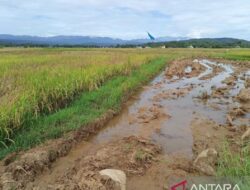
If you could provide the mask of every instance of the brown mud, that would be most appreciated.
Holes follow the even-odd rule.
[[[178,177],[206,175],[206,176],[215,175],[217,159],[225,141],[228,140],[233,150],[238,151],[244,139],[250,136],[249,128],[250,120],[250,71],[249,64],[225,63],[224,61],[194,60],[173,61],[167,69],[140,92],[128,101],[119,115],[115,115],[112,111],[90,125],[85,127],[79,131],[59,140],[49,141],[43,145],[23,153],[9,155],[1,164],[0,171],[0,189],[104,189],[119,189],[115,184],[100,176],[99,172],[104,169],[117,169],[123,171],[127,176],[126,189],[148,190],[167,189],[171,183],[171,179]]]

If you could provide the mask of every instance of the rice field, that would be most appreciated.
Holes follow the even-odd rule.
[[[11,153],[16,152],[24,151],[41,144],[47,140],[61,137],[71,131],[75,131],[103,116],[106,113],[111,110],[115,113],[119,113],[122,103],[139,88],[148,82],[163,70],[170,61],[178,59],[189,58],[221,58],[240,61],[250,61],[250,51],[247,49],[176,49],[89,49],[73,48],[69,49],[63,48],[36,48],[32,49],[16,48],[2,48],[0,51],[0,160],[4,158]],[[226,147],[225,151],[220,153],[217,171],[217,176],[241,176],[248,175],[249,159],[249,152],[244,152],[244,155],[231,153]],[[235,166],[233,169],[229,166]]]
[[[0,119],[1,139],[5,138],[10,139],[11,133],[23,125],[26,120],[33,119],[42,114],[48,114],[66,106],[70,102],[80,93],[97,89],[101,84],[114,76],[121,75],[128,75],[133,70],[146,63],[157,56],[153,54],[135,54],[135,52],[97,51],[90,51],[86,50],[82,51],[74,50],[74,51],[38,49],[26,50],[6,50],[4,49],[0,51]]]
[[[139,69],[142,65],[147,64],[160,57],[172,59],[199,56],[203,55],[208,56],[215,55],[220,56],[224,55],[227,50],[223,50],[201,49],[197,50],[181,49],[89,49],[73,48],[69,49],[63,48],[2,48],[0,51],[0,143],[12,142],[12,135],[26,123],[31,121],[42,115],[47,115],[67,106],[81,94],[87,92],[97,89],[106,81],[116,76],[123,76],[130,75],[132,71]]]

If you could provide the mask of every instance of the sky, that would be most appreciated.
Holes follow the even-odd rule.
[[[250,0],[154,0],[0,0],[0,34],[28,35],[45,36],[65,35],[98,36],[103,36],[126,39],[144,38],[147,37],[146,31],[148,31],[157,37],[167,36],[176,37],[202,38],[205,37],[232,37],[250,40]]]

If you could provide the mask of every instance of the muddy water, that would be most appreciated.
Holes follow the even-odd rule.
[[[162,147],[166,157],[170,155],[181,154],[188,158],[192,158],[193,138],[191,128],[191,123],[197,117],[203,116],[212,120],[219,124],[224,124],[226,121],[226,116],[228,112],[228,107],[235,104],[232,96],[237,95],[240,89],[244,87],[244,81],[238,78],[234,86],[229,91],[229,95],[216,98],[210,98],[205,101],[198,98],[203,92],[211,94],[214,89],[226,86],[223,82],[226,78],[234,74],[234,69],[232,66],[220,63],[220,64],[206,60],[201,60],[198,62],[206,68],[199,76],[192,76],[180,78],[175,76],[171,79],[167,79],[164,72],[157,77],[147,86],[140,92],[128,101],[124,106],[121,113],[111,120],[106,126],[87,142],[83,142],[74,147],[68,155],[57,160],[53,165],[50,171],[39,177],[33,184],[43,186],[46,184],[50,184],[55,182],[58,176],[60,176],[77,162],[87,155],[94,155],[99,148],[109,142],[115,142],[127,136],[136,135],[149,138],[154,142]],[[139,185],[140,181],[144,184],[147,177],[143,176],[139,181],[137,177],[134,183],[133,181],[130,189],[137,189],[132,187]],[[221,67],[223,71],[213,76],[215,66]],[[177,96],[175,93],[170,96],[161,96],[172,90],[177,90]],[[191,73],[191,67],[187,67],[184,72]],[[184,90],[184,93],[178,96],[178,90]],[[201,78],[210,75],[212,75],[205,80]],[[215,103],[216,107],[211,106]]]
[[[180,152],[192,156],[192,147],[193,143],[191,131],[189,127],[191,122],[196,112],[207,117],[219,123],[225,123],[226,109],[227,104],[232,102],[232,99],[214,100],[204,103],[193,97],[199,96],[204,90],[211,94],[211,87],[223,87],[222,81],[228,77],[233,73],[233,69],[230,65],[218,64],[224,71],[209,80],[201,80],[200,78],[213,72],[213,67],[216,63],[206,60],[202,60],[198,62],[207,68],[203,73],[196,77],[188,78],[183,78],[179,80],[167,80],[163,73],[153,80],[151,84],[145,88],[136,98],[129,101],[121,113],[107,124],[107,127],[103,129],[100,133],[90,141],[94,144],[100,144],[126,136],[137,135],[152,138],[153,141],[161,145],[165,153],[176,153]],[[161,112],[166,113],[172,117],[161,117],[150,121],[146,123],[142,122],[131,122],[131,120],[136,120],[136,115],[142,108],[155,106],[156,105],[161,107]],[[154,97],[158,95],[159,93],[173,89],[180,89],[190,87],[191,85],[192,89],[183,97],[173,99],[165,98],[155,101],[154,102]],[[221,101],[221,107],[218,109],[211,109],[207,104],[213,101]],[[190,68],[186,68],[186,72],[190,72]],[[231,93],[236,94],[236,90]],[[237,87],[237,91],[241,90]]]

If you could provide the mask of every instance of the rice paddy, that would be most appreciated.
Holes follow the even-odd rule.
[[[75,98],[80,93],[97,89],[102,83],[111,78],[118,75],[128,75],[133,70],[146,63],[157,56],[150,54],[135,54],[134,52],[98,51],[68,51],[39,49],[27,50],[13,50],[9,51],[1,50],[0,67],[0,120],[1,138],[5,138],[10,139],[13,131],[21,127],[25,121],[33,119],[42,114],[49,114],[65,106]]]
[[[6,148],[11,144],[16,143],[15,137],[24,126],[26,131],[31,128],[36,131],[34,124],[38,118],[45,116],[45,117],[57,112],[62,108],[67,107],[85,93],[99,89],[104,83],[116,77],[125,76],[129,78],[133,71],[140,70],[144,64],[149,66],[157,60],[161,59],[162,64],[155,70],[150,71],[156,75],[159,69],[163,69],[168,61],[175,59],[181,59],[189,57],[196,57],[200,56],[207,57],[231,57],[235,58],[235,56],[245,57],[249,56],[248,51],[230,50],[220,49],[216,50],[212,49],[115,49],[94,49],[68,48],[2,48],[0,51],[0,138],[1,146]],[[124,96],[127,92],[125,89],[122,93]],[[137,79],[139,83],[143,79]],[[146,81],[150,81],[149,77]]]
[[[166,97],[162,97],[161,101],[145,96],[138,96],[137,91],[144,93],[154,89],[159,96],[164,90],[164,86],[178,81],[168,81],[165,75],[159,75],[161,80],[140,90],[142,86],[148,83],[165,69],[169,69],[176,63],[182,63],[188,60],[194,63],[199,59],[216,59],[222,58],[222,62],[229,60],[237,61],[231,66],[239,67],[239,72],[247,72],[250,53],[249,49],[159,49],[155,48],[149,49],[115,49],[49,48],[1,48],[0,53],[0,158],[7,168],[15,163],[15,159],[19,160],[26,159],[25,155],[33,157],[27,166],[36,163],[33,158],[38,158],[48,151],[53,163],[65,155],[65,160],[56,166],[63,172],[70,159],[77,161],[84,158],[83,154],[84,146],[79,146],[79,152],[76,144],[89,142],[94,150],[99,146],[109,147],[103,141],[92,143],[89,137],[95,136],[97,132],[108,136],[104,126],[112,128],[120,135],[125,135],[121,129],[126,128],[137,127],[137,121],[130,126],[129,117],[125,119],[128,125],[121,123],[117,125],[106,123],[113,118],[115,123],[124,114],[129,107],[125,102],[133,95],[132,101],[136,106],[142,97],[143,104],[147,105],[147,100],[154,105],[148,112],[156,115],[145,115],[153,120],[138,124],[143,128],[141,135],[145,134],[162,121],[174,119],[175,113],[170,117],[161,112],[163,107],[171,109],[168,105],[163,103]],[[247,176],[249,172],[249,150],[249,144],[237,148],[234,152],[230,143],[222,152],[220,150],[216,170],[216,176],[231,176],[236,177]],[[217,132],[212,135],[218,134],[227,137],[226,133],[222,135],[223,127],[219,129],[211,123],[196,117],[201,122],[198,127],[207,130],[211,128]],[[200,134],[193,124],[192,128],[193,148],[199,141],[199,137],[204,133]],[[182,102],[180,109],[184,110],[185,114],[180,111],[175,112],[179,119],[186,120],[183,118],[186,113],[185,106],[193,104]],[[208,135],[201,140],[214,146]],[[203,82],[207,84],[213,80],[207,77]],[[183,78],[179,81],[190,80],[196,76]],[[227,95],[223,94],[218,97],[222,101]],[[177,98],[173,105],[177,108],[179,103]],[[182,68],[178,67],[173,71],[179,72]],[[238,133],[231,131],[237,135],[236,141],[240,137]],[[94,122],[103,127],[95,127]],[[154,131],[161,136],[160,130]],[[163,123],[165,127],[172,127]],[[73,150],[73,157],[69,151]],[[227,140],[221,137],[220,141]],[[137,161],[138,155],[134,155]],[[186,132],[180,130],[181,134]],[[117,130],[117,126],[122,127]],[[193,115],[194,111],[189,113]]]

